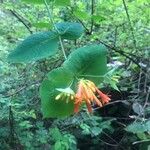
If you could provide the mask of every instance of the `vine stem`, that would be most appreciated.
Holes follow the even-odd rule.
[[[46,0],[44,0],[44,3],[48,13],[49,21],[54,27],[58,33],[59,33],[58,29],[56,27],[54,22],[52,18],[52,15],[48,6],[48,4]]]
[[[59,35],[60,33],[56,26],[52,17],[52,13],[51,13],[49,8],[48,5],[47,1],[45,0],[44,1],[44,3],[47,10],[50,24],[52,24]],[[62,52],[64,56],[65,60],[67,60],[67,58],[63,44],[60,34],[59,36],[59,40]]]
[[[67,60],[67,58],[63,44],[61,37],[60,35],[59,38],[59,39],[61,47],[65,60]]]
[[[123,4],[127,17],[130,27],[131,32],[133,39],[133,43],[136,49],[137,45],[136,47],[136,41],[134,31],[134,29],[132,25],[130,17],[127,6],[125,0],[122,0]]]
[[[94,10],[95,0],[91,0],[91,16],[93,16],[94,12]],[[91,35],[93,31],[94,23],[93,18],[91,18],[91,26],[90,33]]]

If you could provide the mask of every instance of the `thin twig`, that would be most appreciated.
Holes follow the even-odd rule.
[[[125,0],[121,0],[123,1],[124,9],[125,9],[128,20],[130,27],[131,33],[133,38],[133,42],[136,49],[136,42],[134,33],[134,29],[133,29],[131,21],[130,16],[128,12],[128,10]]]
[[[91,18],[92,16],[93,17],[94,12],[94,8],[95,0],[91,0]],[[94,25],[94,21],[93,18],[92,18],[91,19],[91,25],[90,34],[92,34]]]
[[[31,27],[28,22],[28,25],[23,19],[16,11],[10,10],[9,10],[19,21],[23,24],[30,33],[31,34],[34,32],[29,28]]]
[[[115,31],[114,36],[114,41],[113,44],[115,48],[116,46],[117,38],[118,26],[117,27],[116,25],[115,29],[114,33]]]
[[[67,58],[63,44],[61,37],[60,35],[59,38],[59,39],[62,50],[65,60],[67,60]]]
[[[118,146],[119,147],[124,150],[126,149],[119,144],[121,143],[119,143],[106,133],[103,131],[101,132],[106,135],[109,139],[116,143]]]
[[[20,88],[13,93],[7,95],[1,98],[6,98],[11,97],[17,94],[22,91],[26,88],[26,86],[22,86],[24,87]]]
[[[105,106],[112,105],[116,103],[124,103],[126,101],[127,102],[132,100],[118,100],[116,101],[110,102],[106,104],[105,105]],[[93,111],[100,109],[102,108],[100,107],[96,107],[98,108],[94,108]]]
[[[14,93],[8,94],[7,95],[2,97],[2,98],[6,98],[11,97],[18,94],[19,93],[25,89],[29,87],[26,85],[22,87],[15,91]],[[30,84],[30,86],[37,85],[37,86],[40,85],[39,82],[39,81],[32,84]]]
[[[140,68],[140,71],[138,81],[138,88],[137,86],[138,90],[138,97],[140,93],[141,80],[142,74],[142,70]]]
[[[146,140],[137,141],[132,143],[132,145],[139,144],[145,142],[150,142],[150,139],[146,139]]]
[[[118,145],[109,143],[104,141],[105,140],[103,140],[99,138],[100,141],[107,145],[115,147],[118,147]]]
[[[146,93],[147,89],[148,76],[147,72],[145,75],[144,88],[144,93]]]
[[[145,102],[143,108],[144,110],[146,106],[147,106],[150,95],[150,86],[146,95]]]
[[[110,49],[111,49],[120,54],[124,56],[130,60],[134,63],[140,68],[141,68],[141,66],[138,61],[134,59],[128,55],[127,56],[126,52],[122,51],[117,48],[105,43],[105,42],[99,40],[99,42],[103,44]],[[144,71],[144,70],[143,69],[143,71]]]
[[[89,30],[83,22],[83,21],[78,18],[78,17],[74,15],[72,7],[68,7],[69,11],[70,9],[71,15],[72,15],[81,23],[85,30],[87,34],[90,34],[90,31]]]
[[[90,32],[88,28],[86,26],[80,19],[76,17],[76,18],[82,25],[86,31],[87,34],[90,34]]]
[[[9,122],[10,134],[9,139],[10,137],[9,141],[10,139],[10,144],[13,149],[15,145],[14,144],[14,138],[15,140],[14,133],[15,133],[14,130],[14,120],[12,108],[13,107],[9,106]]]

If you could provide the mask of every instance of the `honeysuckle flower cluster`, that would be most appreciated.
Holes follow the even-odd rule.
[[[75,105],[74,112],[76,112],[76,114],[79,110],[80,105],[84,102],[86,103],[87,108],[90,113],[92,112],[92,108],[91,104],[94,103],[98,105],[100,107],[102,107],[104,104],[109,102],[110,100],[110,98],[105,94],[100,91],[92,81],[88,80],[81,79],[78,84],[78,88],[75,98]],[[97,93],[98,97],[96,95]]]
[[[80,79],[78,83],[77,92],[75,93],[74,94],[73,90],[64,90],[68,92],[64,92],[64,91],[58,95],[57,95],[55,99],[57,100],[63,98],[64,100],[64,96],[65,94],[65,99],[70,99],[74,101],[74,112],[77,113],[79,112],[79,109],[82,104],[85,103],[87,107],[89,113],[90,112],[91,114],[92,110],[92,104],[95,104],[99,106],[99,107],[103,107],[102,106],[110,101],[110,99],[107,95],[100,91],[97,87],[92,81],[83,79]]]

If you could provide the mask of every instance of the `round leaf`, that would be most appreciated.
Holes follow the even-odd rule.
[[[86,78],[95,82],[96,83],[101,81],[107,70],[107,59],[106,55],[107,51],[106,47],[102,45],[98,45],[94,44],[95,45],[91,45],[80,48],[72,52],[69,57],[64,63],[63,66],[66,68],[76,76],[79,78]]]
[[[73,79],[71,74],[67,70],[62,67],[55,69],[49,73],[48,74],[47,76],[48,78],[44,80],[40,88],[40,92],[42,108],[43,116],[47,118],[49,117],[53,118],[58,117],[63,117],[68,116],[73,113],[74,107],[74,103],[73,101],[69,101],[69,103],[66,103],[66,100],[55,100],[55,98],[60,92],[56,89],[59,88],[65,88],[69,86]]]
[[[61,37],[64,39],[74,40],[79,38],[82,34],[84,31],[83,27],[82,25],[78,23],[68,22],[61,22],[63,23],[58,23],[57,22],[56,27],[60,33]]]
[[[57,52],[58,44],[58,35],[54,32],[39,32],[41,33],[34,34],[30,36],[26,39],[20,44],[17,47],[13,52],[9,54],[8,59],[9,60],[15,62],[28,62],[37,60],[48,57],[53,55]]]

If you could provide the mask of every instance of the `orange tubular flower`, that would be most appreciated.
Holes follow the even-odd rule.
[[[92,111],[92,108],[91,103],[95,103],[96,104],[100,107],[102,107],[104,104],[109,102],[110,100],[110,98],[105,94],[100,91],[92,81],[88,80],[81,79],[78,84],[78,88],[77,92],[75,96],[75,104],[74,111],[75,113],[79,112],[79,108],[82,103],[85,102],[88,110],[91,114]],[[97,93],[99,95],[99,99],[97,98],[95,94]]]

